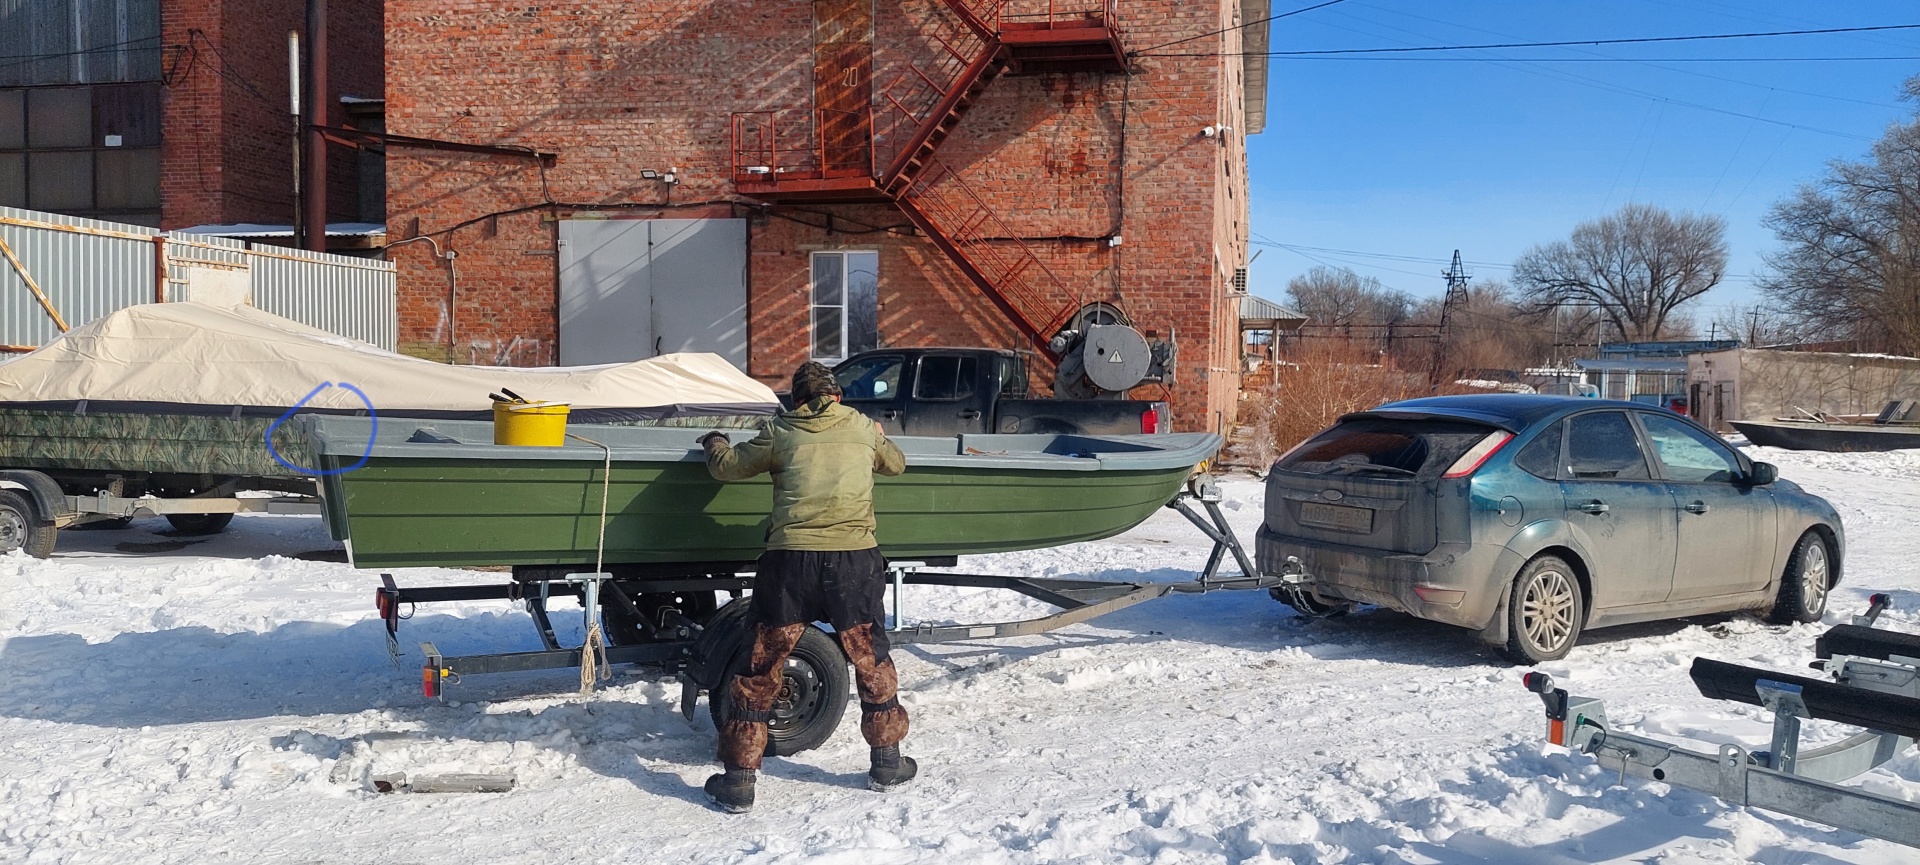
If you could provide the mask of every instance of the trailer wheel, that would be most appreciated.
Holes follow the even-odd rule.
[[[184,535],[208,535],[220,533],[229,525],[234,517],[233,513],[210,513],[206,514],[167,514],[166,517],[177,533]]]
[[[49,558],[54,550],[58,530],[51,522],[41,520],[27,497],[12,489],[0,489],[0,555],[20,550],[35,558]]]
[[[788,756],[818,747],[828,739],[837,727],[849,702],[850,678],[848,663],[837,642],[815,626],[808,625],[785,664],[783,686],[775,701],[770,721],[766,754],[774,756]],[[729,714],[729,694],[736,671],[744,669],[752,647],[750,643],[741,647],[720,684],[709,696],[710,715],[717,729],[723,726]]]

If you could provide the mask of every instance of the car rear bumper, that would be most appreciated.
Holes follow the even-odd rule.
[[[1315,592],[1323,597],[1382,606],[1422,618],[1474,629],[1485,628],[1495,612],[1508,581],[1500,577],[1505,548],[1482,544],[1440,544],[1424,555],[1403,554],[1282,536],[1262,526],[1256,536],[1256,564],[1264,574],[1282,574],[1290,556],[1298,559]]]

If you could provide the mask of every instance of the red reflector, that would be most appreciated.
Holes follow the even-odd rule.
[[[440,692],[438,672],[431,666],[423,666],[422,675],[422,687],[424,696],[428,698],[437,698]]]
[[[1464,598],[1465,592],[1461,590],[1454,590],[1422,585],[1415,585],[1413,589],[1416,595],[1427,603],[1448,605],[1459,604]]]
[[[1150,408],[1141,413],[1141,426],[1143,434],[1154,434],[1158,432],[1159,417],[1157,408]]]
[[[376,609],[382,618],[386,618],[388,613],[387,596],[383,590],[376,590]]]

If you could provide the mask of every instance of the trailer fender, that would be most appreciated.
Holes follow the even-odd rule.
[[[731,661],[753,637],[750,604],[751,597],[732,600],[712,615],[690,649],[688,661],[680,676],[682,684],[681,714],[692,723],[700,691],[712,691],[723,682]]]
[[[30,470],[0,470],[0,488],[12,488],[22,490],[32,502],[40,519],[45,522],[54,522],[67,511],[65,493],[52,478],[41,472]]]

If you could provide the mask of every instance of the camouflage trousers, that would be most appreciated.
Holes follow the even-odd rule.
[[[773,551],[763,555],[756,576],[752,605],[756,622],[754,640],[744,669],[737,670],[727,693],[714,698],[729,700],[728,719],[719,731],[719,759],[730,769],[758,769],[767,747],[768,722],[784,684],[784,665],[810,621],[826,620],[834,626],[841,648],[854,667],[862,712],[861,730],[870,747],[896,746],[908,734],[908,715],[897,699],[897,678],[886,633],[881,624],[886,563],[876,550],[837,552]]]

